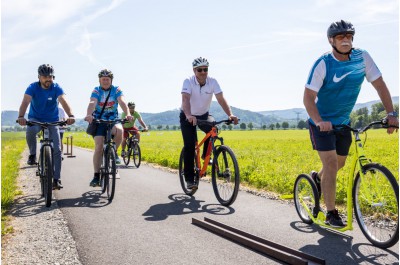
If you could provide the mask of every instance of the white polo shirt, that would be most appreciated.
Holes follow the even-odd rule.
[[[190,99],[191,113],[193,115],[202,115],[209,111],[213,95],[217,94],[222,93],[222,91],[216,79],[208,76],[206,80],[206,84],[201,87],[194,75],[184,80],[182,89],[181,93],[186,93],[191,95]]]

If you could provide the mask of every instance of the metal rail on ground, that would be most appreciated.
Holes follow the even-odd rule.
[[[208,218],[204,218],[204,221],[192,218],[192,224],[199,226],[231,240],[238,243],[257,251],[289,264],[305,264],[303,265],[312,264],[318,264],[325,265],[325,260],[319,258],[299,251],[276,243],[256,236]]]

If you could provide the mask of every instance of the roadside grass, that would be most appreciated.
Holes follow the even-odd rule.
[[[221,131],[220,136],[222,136],[226,145],[230,146],[235,153],[239,164],[241,180],[241,184],[262,190],[277,193],[284,196],[292,194],[295,178],[301,173],[308,173],[313,170],[319,170],[321,166],[317,152],[313,151],[309,138],[308,130],[253,130],[255,131]],[[141,141],[142,159],[145,161],[176,169],[179,165],[179,156],[183,143],[180,131],[151,131],[141,134]],[[385,130],[369,130],[367,134],[367,142],[364,150],[367,157],[386,166],[398,180],[399,139],[398,134],[388,135]],[[338,174],[337,203],[344,203],[346,199],[346,184],[345,180],[350,169],[350,163],[345,166]],[[93,149],[94,145],[92,138],[83,133],[65,134],[74,136],[73,141],[74,145]],[[350,162],[351,157],[354,153],[354,147],[352,143],[348,160]],[[198,131],[198,140],[202,139],[204,133]]]
[[[16,180],[18,176],[20,167],[19,162],[21,158],[21,154],[26,147],[25,132],[14,132],[10,133],[6,132],[2,132],[1,137],[2,144],[1,145],[1,214],[1,231],[2,235],[12,232],[13,230],[11,226],[8,226],[9,215],[7,213],[14,200],[14,197],[20,193],[17,189],[17,184]]]

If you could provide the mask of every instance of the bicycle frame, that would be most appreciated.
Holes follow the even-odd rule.
[[[213,126],[210,132],[207,133],[201,141],[199,144],[196,140],[195,146],[196,156],[195,158],[200,171],[199,174],[200,177],[204,176],[208,167],[212,151],[216,150],[214,144],[215,140],[220,140],[222,146],[223,144],[223,139],[222,137],[218,137],[218,130],[216,126]],[[205,155],[203,166],[201,163],[200,154],[200,149],[204,144],[207,139],[211,139],[210,140],[207,147],[206,157]]]

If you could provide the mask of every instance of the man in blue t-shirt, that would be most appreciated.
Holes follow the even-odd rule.
[[[312,172],[312,177],[317,184],[319,191],[323,193],[327,209],[326,223],[333,227],[341,227],[345,226],[335,207],[336,189],[336,177],[338,170],[344,166],[352,140],[351,131],[339,132],[332,131],[333,125],[350,124],[350,114],[355,104],[365,77],[376,89],[386,111],[389,124],[398,126],[398,115],[394,110],[390,94],[381,73],[369,54],[365,50],[354,48],[352,44],[355,31],[353,25],[349,22],[341,20],[330,25],[327,32],[328,40],[332,47],[332,51],[323,55],[314,63],[305,86],[304,99],[304,104],[310,117],[309,122],[310,139],[314,150],[317,150],[322,164],[322,169],[318,172]],[[392,134],[395,128],[388,128],[388,133]]]
[[[75,121],[71,108],[66,99],[64,91],[58,84],[53,82],[54,78],[54,70],[52,66],[48,64],[39,65],[38,72],[39,81],[29,85],[24,95],[19,111],[18,123],[22,126],[26,125],[26,120],[24,117],[28,106],[30,105],[28,116],[29,120],[41,122],[54,122],[59,121],[59,116],[58,103],[62,103],[61,104],[68,116],[67,123],[69,125],[73,124]],[[55,170],[54,175],[53,188],[62,188],[60,177],[61,167],[61,146],[59,130],[58,126],[49,126],[49,137],[53,140],[54,156],[54,164]],[[41,129],[41,127],[37,125],[32,126],[28,126],[26,133],[26,138],[30,153],[27,164],[31,165],[36,164],[36,135]]]
[[[131,120],[133,119],[125,102],[122,90],[117,86],[112,85],[113,73],[109,70],[105,69],[100,71],[98,75],[100,86],[94,88],[92,92],[87,110],[87,115],[84,120],[90,124],[95,119],[113,120],[118,118],[118,105],[120,105],[122,109],[126,114],[126,119]],[[104,141],[106,134],[106,124],[99,124],[99,125],[94,136],[95,148],[93,157],[94,177],[90,183],[90,186],[100,186],[100,169],[103,149]],[[123,129],[121,124],[116,124],[112,129],[112,135],[114,136],[114,140],[116,144],[116,151],[122,142],[123,134]],[[117,155],[116,160],[117,165],[121,163],[120,159]],[[107,104],[105,104],[107,99]]]

